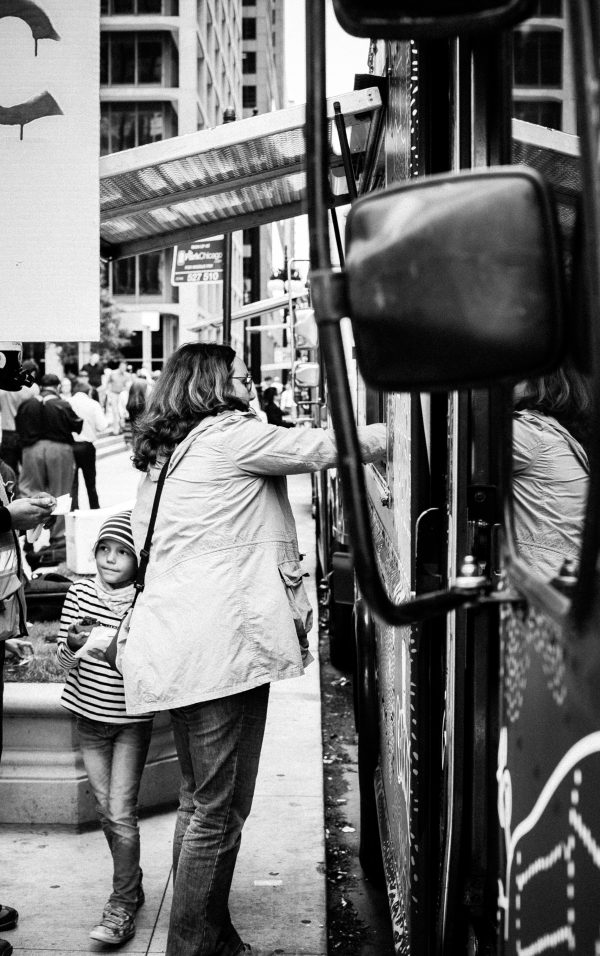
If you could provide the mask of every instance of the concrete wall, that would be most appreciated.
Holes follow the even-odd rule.
[[[4,692],[4,749],[0,771],[0,824],[36,824],[78,827],[97,821],[94,803],[79,750],[77,732],[70,713],[60,705],[59,700],[63,685],[59,683],[43,684],[7,683]],[[179,785],[179,772],[168,712],[163,712],[155,718],[153,734],[140,792],[139,806],[142,811],[176,806]]]

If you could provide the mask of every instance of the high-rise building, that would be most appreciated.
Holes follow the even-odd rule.
[[[284,0],[242,0],[242,26],[243,116],[246,117],[286,107],[284,47]],[[267,284],[273,271],[282,268],[289,245],[289,223],[278,224],[244,230],[244,299],[246,303],[262,299],[268,295]],[[258,365],[260,361],[272,364],[274,350],[284,339],[279,331],[271,335],[258,333],[260,340],[253,335],[246,355],[255,376],[259,374]],[[273,262],[273,246],[280,248],[279,261]],[[268,324],[268,317],[262,321]]]
[[[101,0],[101,154],[107,154],[221,124],[226,110],[233,110],[239,119],[242,115],[242,13],[240,0]],[[143,314],[152,314],[152,361],[155,368],[183,341],[198,338],[190,329],[200,321],[220,319],[222,307],[221,286],[171,285],[172,249],[138,255],[113,262],[109,269],[109,288],[116,302],[125,310],[123,325],[134,333],[126,357],[138,364],[142,358]],[[243,302],[242,234],[234,235],[232,263],[232,306],[236,308]]]
[[[537,0],[535,15],[513,30],[513,86],[514,116],[518,119],[572,134],[576,134],[576,109],[574,83],[567,20],[564,0]]]

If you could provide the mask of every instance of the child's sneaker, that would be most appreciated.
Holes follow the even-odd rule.
[[[90,931],[90,938],[110,945],[120,945],[134,936],[136,931],[134,916],[120,907],[112,906],[105,909],[101,922]]]
[[[136,911],[145,903],[145,895],[142,882],[140,880],[136,893],[135,905]],[[111,912],[116,907],[109,899],[105,905],[103,911],[103,918]],[[1,952],[0,956],[2,956]]]

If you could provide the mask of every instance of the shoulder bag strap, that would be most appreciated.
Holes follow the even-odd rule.
[[[171,456],[169,456],[162,467],[158,481],[153,503],[149,524],[144,545],[140,552],[140,559],[137,573],[134,585],[136,591],[132,605],[136,602],[138,596],[144,588],[145,582],[145,577],[148,564],[151,545],[157,514],[160,499],[164,485]]]

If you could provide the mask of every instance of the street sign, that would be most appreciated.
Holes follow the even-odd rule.
[[[174,248],[173,263],[171,281],[172,285],[192,283],[220,283],[223,279],[223,236],[220,236],[179,245]]]

